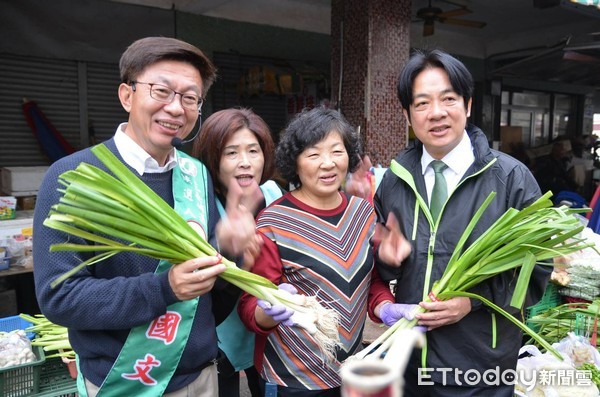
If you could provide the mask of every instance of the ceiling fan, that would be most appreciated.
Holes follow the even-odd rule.
[[[430,0],[428,1],[428,6],[417,10],[416,15],[419,21],[423,21],[423,36],[429,36],[434,34],[434,23],[437,22],[475,28],[482,28],[487,25],[485,22],[460,19],[454,17],[470,14],[473,12],[465,6],[461,5],[456,9],[445,11],[438,7],[433,7]]]

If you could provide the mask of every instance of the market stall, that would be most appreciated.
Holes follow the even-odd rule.
[[[525,310],[526,324],[533,329],[560,354],[560,358],[548,352],[541,352],[537,343],[532,340],[527,341],[521,350],[521,357],[518,362],[516,374],[520,374],[515,390],[517,396],[598,396],[600,385],[600,355],[597,342],[598,320],[600,313],[600,254],[597,249],[600,245],[600,236],[587,227],[581,234],[588,240],[596,242],[596,247],[592,247],[556,259],[550,283],[541,301]]]
[[[0,397],[18,397],[22,396],[35,397],[66,397],[75,396],[77,391],[75,378],[71,375],[67,364],[51,350],[45,352],[44,347],[35,343],[39,335],[35,332],[31,332],[32,323],[19,316],[11,316],[0,319]]]

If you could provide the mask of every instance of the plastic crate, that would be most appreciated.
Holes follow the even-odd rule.
[[[19,316],[12,316],[8,317],[0,318],[0,331],[9,332],[15,330],[20,330],[18,329],[24,330],[33,325],[32,323],[24,319]],[[26,334],[30,340],[35,337],[35,333],[29,332]]]
[[[546,288],[541,300],[536,304],[529,307],[525,309],[525,318],[527,326],[528,326],[536,330],[537,326],[535,326],[529,322],[529,319],[546,311],[551,308],[557,307],[562,304],[562,297],[558,291],[558,286],[552,283],[549,283]]]
[[[37,393],[39,389],[40,369],[45,360],[45,356],[42,347],[33,345],[32,349],[37,358],[35,362],[0,369],[0,397],[10,397],[29,396],[33,393]]]
[[[40,368],[39,392],[28,397],[65,397],[76,396],[77,390],[76,380],[71,377],[67,365],[63,362],[61,358],[56,357],[47,359],[43,365]]]

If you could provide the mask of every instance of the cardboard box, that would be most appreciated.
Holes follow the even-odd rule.
[[[20,211],[25,211],[34,210],[36,201],[37,200],[37,196],[33,195],[35,196],[27,196],[17,197],[17,210]]]
[[[516,144],[522,142],[523,131],[522,127],[508,126],[500,126],[500,150],[506,153],[510,153],[512,151],[511,144]]]
[[[17,236],[32,236],[33,220],[33,209],[28,211],[16,211],[16,215],[14,219],[8,220],[0,220],[0,240],[4,238],[10,237],[11,238]]]
[[[47,166],[34,166],[30,167],[5,167],[1,169],[2,189],[4,193],[15,197],[36,195],[43,178],[48,168]]]

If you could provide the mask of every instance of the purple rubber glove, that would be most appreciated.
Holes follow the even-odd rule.
[[[272,305],[267,301],[259,299],[257,301],[257,305],[262,308],[264,312],[274,320],[283,324],[287,326],[292,326],[295,324],[291,318],[294,313],[294,311],[281,304]],[[292,294],[296,294],[297,290],[292,284],[283,283],[278,286],[278,289],[284,290]]]
[[[419,306],[415,304],[409,304],[389,303],[380,308],[380,318],[386,326],[391,326],[401,319],[405,318],[410,321],[414,318],[414,315],[411,313],[415,307]]]

